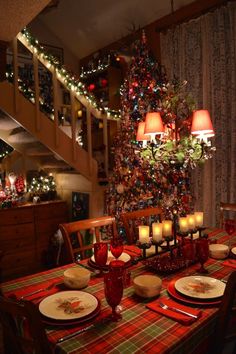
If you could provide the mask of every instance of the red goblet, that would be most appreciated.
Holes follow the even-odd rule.
[[[231,237],[230,237],[234,232],[235,234],[236,225],[236,221],[231,219],[226,219],[224,223],[225,231],[228,233],[229,237],[229,248],[231,248]]]
[[[226,232],[231,236],[235,231],[236,227],[236,222],[235,220],[227,219],[224,224]]]
[[[120,257],[123,251],[123,243],[121,239],[119,238],[113,238],[111,241],[110,246],[110,250],[113,256],[117,259]]]
[[[103,267],[106,266],[108,255],[108,244],[103,242],[96,242],[98,243],[94,243],[94,257],[96,265],[100,266],[99,267]],[[102,268],[100,268],[100,275],[104,275],[103,274]]]
[[[196,249],[195,242],[194,242],[191,240],[186,240],[186,241],[181,248],[182,249],[182,253],[185,260],[186,260],[187,266],[192,263],[193,263],[196,257]]]
[[[120,304],[123,294],[123,275],[118,272],[114,271],[110,271],[110,272],[104,274],[104,286],[105,296],[108,304],[110,305],[112,309],[111,320],[114,321],[119,321],[122,317],[122,315],[116,311],[117,306]]]
[[[205,267],[204,269],[204,264],[207,260],[209,256],[209,243],[208,239],[202,238],[200,238],[196,240],[196,250],[197,258],[199,261],[201,265],[201,266],[197,271],[204,274],[208,273],[208,271]]]

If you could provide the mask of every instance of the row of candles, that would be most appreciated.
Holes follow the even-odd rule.
[[[185,217],[179,217],[179,231],[181,234],[185,234],[203,226],[203,212],[198,211],[193,214],[190,214]],[[173,224],[172,220],[164,220],[160,223],[152,223],[152,238],[153,242],[160,242],[164,237],[164,239],[172,236],[173,234],[172,227],[173,229]],[[139,241],[141,244],[150,243],[150,227],[146,225],[140,225],[139,228]]]

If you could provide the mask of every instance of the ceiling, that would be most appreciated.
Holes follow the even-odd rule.
[[[129,34],[134,30],[141,28],[149,24],[162,17],[171,13],[172,9],[171,3],[173,3],[173,10],[175,11],[184,6],[194,1],[192,0],[121,0],[116,1],[106,0],[60,0],[50,10],[44,11],[37,18],[65,44],[70,51],[79,58],[83,58],[88,55],[120,39]]]
[[[6,0],[0,0],[0,40],[8,42],[12,40],[31,20],[33,18],[48,4],[50,0]],[[9,19],[14,19],[10,22]]]

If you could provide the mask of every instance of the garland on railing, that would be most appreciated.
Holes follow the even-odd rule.
[[[46,52],[43,46],[39,44],[39,41],[32,36],[27,29],[22,29],[22,34],[33,51],[35,53],[45,61],[48,68],[53,67],[56,71],[58,78],[60,78],[68,89],[74,91],[78,95],[84,96],[87,101],[96,109],[103,113],[105,113],[109,116],[111,116],[116,119],[120,119],[120,111],[111,110],[107,107],[103,107],[99,106],[95,98],[92,94],[88,92],[84,84],[72,75],[62,66],[60,64],[58,59],[52,55]]]

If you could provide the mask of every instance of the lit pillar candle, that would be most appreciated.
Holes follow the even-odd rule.
[[[140,243],[148,243],[149,241],[149,226],[142,225],[140,226],[139,227],[139,239]]]
[[[163,225],[162,227],[162,231],[163,237],[173,236],[172,235],[172,221],[170,220],[163,220],[162,225]]]
[[[198,227],[202,227],[203,225],[203,214],[204,216],[203,212],[196,212],[194,213],[195,219],[195,225]]]
[[[190,230],[196,229],[195,228],[195,216],[194,214],[191,214],[187,215],[188,226]]]
[[[152,226],[152,232],[153,240],[157,242],[161,240],[162,238],[162,223],[153,223]]]
[[[188,228],[189,229],[187,217],[181,217],[180,216],[179,221],[180,232],[184,232],[182,233],[188,232]]]

